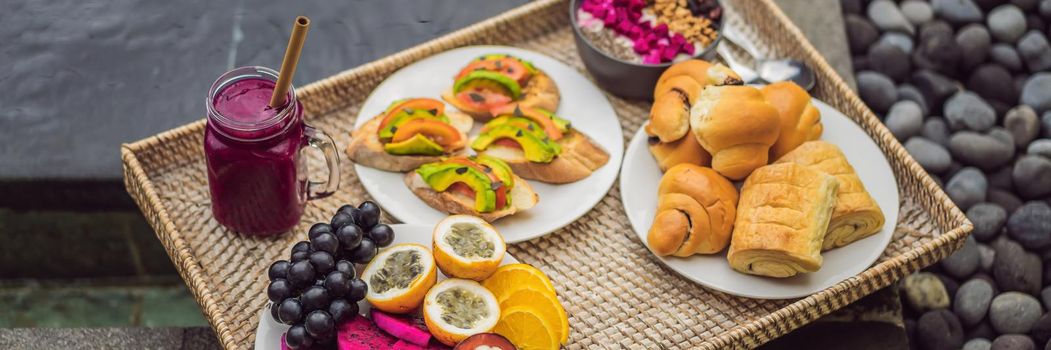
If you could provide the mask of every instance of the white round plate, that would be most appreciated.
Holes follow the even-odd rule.
[[[688,258],[668,257],[656,257],[665,265],[690,280],[713,289],[739,296],[764,299],[782,299],[803,297],[822,290],[865,270],[880,256],[891,239],[898,216],[899,200],[895,176],[883,153],[869,136],[849,118],[830,106],[815,99],[813,104],[819,109],[824,129],[822,140],[835,144],[842,150],[868,190],[882,209],[886,219],[883,229],[876,234],[843,247],[823,252],[823,266],[819,271],[782,279],[749,275],[733,271],[727,262],[726,250],[714,255],[695,255]],[[655,214],[658,199],[657,190],[662,173],[648,149],[647,136],[641,128],[631,141],[625,155],[620,182],[621,193],[625,210],[634,230],[644,244]]]
[[[290,326],[280,323],[272,317],[269,308],[265,307],[258,313],[259,324],[256,332],[254,350],[280,350],[281,336],[287,331]],[[433,225],[392,224],[391,226],[395,233],[395,238],[392,244],[415,243],[430,247],[432,242]],[[361,315],[367,314],[370,308],[367,301],[361,300],[358,305]],[[519,261],[506,252],[501,265],[512,264]],[[438,274],[438,281],[448,279],[439,269]],[[360,273],[364,266],[356,264],[355,268]]]
[[[471,46],[448,51],[424,59],[405,67],[391,75],[373,91],[362,106],[356,122],[355,129],[385,109],[394,100],[410,97],[427,97],[439,99],[442,92],[452,85],[452,77],[471,60],[484,54],[507,53],[533,62],[537,68],[547,73],[556,83],[561,94],[561,104],[556,114],[571,121],[574,127],[591,137],[610,154],[609,162],[586,178],[570,184],[554,185],[529,181],[541,200],[535,207],[498,220],[493,224],[504,236],[508,244],[536,238],[566,226],[592,209],[607,193],[615,181],[624,150],[621,125],[613,108],[600,90],[576,70],[548,56],[518,48],[499,46]],[[433,225],[448,215],[432,208],[418,198],[405,186],[402,173],[388,172],[354,164],[362,185],[387,213],[408,224]],[[475,122],[475,129],[471,135],[477,135],[480,124]]]

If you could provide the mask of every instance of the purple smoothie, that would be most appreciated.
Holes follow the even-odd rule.
[[[204,141],[213,216],[224,226],[240,233],[254,235],[271,235],[290,230],[300,221],[307,198],[307,184],[305,170],[299,151],[305,144],[302,107],[291,90],[286,101],[292,101],[280,108],[271,108],[267,105],[275,85],[276,76],[236,76],[223,81],[225,77],[239,70],[234,70],[220,78],[209,95],[209,114]]]

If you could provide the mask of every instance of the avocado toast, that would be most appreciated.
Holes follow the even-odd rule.
[[[441,157],[464,154],[467,138],[466,132],[470,131],[473,121],[469,116],[453,111],[446,111],[444,103],[436,99],[422,98],[412,98],[395,101],[383,112],[370,120],[353,132],[351,141],[346,151],[350,161],[381,170],[401,172],[412,170],[423,164],[439,161]]]
[[[559,104],[560,96],[557,86],[547,74],[535,67],[529,62],[513,56],[504,54],[487,54],[474,59],[455,76],[453,87],[442,94],[444,100],[458,109],[480,121],[484,121],[494,117],[491,113],[492,109],[513,103],[541,108],[547,110],[556,110]]]
[[[572,127],[569,122],[542,108],[513,104],[493,109],[492,114],[496,117],[483,126],[479,135],[471,142],[471,146],[478,154],[498,158],[506,162],[515,173],[524,178],[553,184],[570,183],[585,178],[608,162],[610,156],[605,150],[586,135]]]
[[[481,155],[479,156],[462,156],[446,158],[439,161],[425,164],[405,175],[405,182],[410,190],[431,207],[447,213],[473,215],[490,222],[535,206],[539,199],[537,194],[525,180],[515,175],[506,163],[496,158]]]

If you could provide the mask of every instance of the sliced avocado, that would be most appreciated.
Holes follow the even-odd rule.
[[[395,143],[388,143],[383,146],[387,153],[397,155],[440,155],[444,153],[443,147],[432,140],[420,134],[415,134],[411,138]]]
[[[489,147],[494,141],[503,138],[508,138],[517,142],[522,148],[526,159],[533,162],[548,163],[561,152],[561,147],[556,143],[545,136],[538,136],[538,135],[511,124],[503,124],[494,127],[481,134],[472,142],[471,147],[477,151],[482,151]]]
[[[406,109],[403,111],[398,113],[391,122],[378,132],[379,139],[386,141],[391,139],[399,126],[411,120],[424,118],[429,119],[435,119],[446,123],[450,123],[448,117],[444,115],[435,116],[430,111],[419,109]]]
[[[514,182],[511,169],[504,161],[494,157],[483,155],[480,155],[472,157],[474,161],[491,169],[498,179],[510,188],[513,188]]]
[[[512,58],[522,63],[527,69],[531,73],[536,73],[536,69],[534,65],[530,61],[522,59],[518,57],[507,54],[487,54],[475,59],[477,61],[485,60],[489,59],[493,59]]]
[[[568,131],[571,127],[571,122],[565,119],[559,117],[551,112],[540,108],[536,108],[536,110],[546,115],[551,118],[555,125],[564,133]]]
[[[512,99],[518,99],[521,94],[521,86],[514,80],[500,73],[481,70],[477,70],[469,73],[455,82],[453,89],[454,93],[458,93],[470,87],[488,84],[503,89],[509,94]]]
[[[496,127],[506,124],[513,125],[519,128],[523,128],[527,131],[535,134],[538,138],[542,139],[547,135],[544,131],[543,127],[538,124],[534,121],[528,118],[506,115],[495,118],[486,123],[484,127],[490,130]]]
[[[476,193],[475,202],[475,210],[481,213],[490,212],[496,209],[496,193],[493,189],[489,176],[476,168],[457,163],[440,162],[426,164],[415,170],[433,190],[443,192],[455,183],[460,182],[470,187]]]

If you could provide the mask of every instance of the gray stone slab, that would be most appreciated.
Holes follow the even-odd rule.
[[[795,23],[814,46],[824,57],[844,81],[852,88],[856,87],[849,48],[843,24],[840,0],[776,0],[776,2],[786,14]]]
[[[203,350],[220,349],[217,339],[211,329],[204,327],[193,327],[191,328],[46,328],[0,329],[0,348],[29,350],[60,349],[72,350],[87,349],[140,349],[163,350]]]
[[[205,94],[212,81],[229,67],[243,65],[279,66],[291,21],[299,14],[311,16],[313,24],[294,83],[307,83],[365,63],[497,14],[521,4],[524,0],[504,1],[472,0],[441,1],[398,0],[349,2],[236,0],[228,1],[193,0],[164,2],[137,0],[61,0],[49,1],[9,0],[0,14],[0,63],[0,82],[6,89],[0,100],[6,111],[0,114],[0,178],[118,179],[120,175],[119,145],[163,131],[203,117]]]

